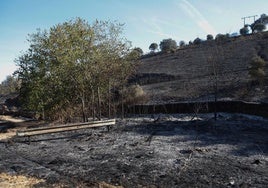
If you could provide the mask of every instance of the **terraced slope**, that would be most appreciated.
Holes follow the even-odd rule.
[[[171,53],[160,53],[153,55],[148,55],[142,58],[142,62],[138,69],[135,81],[141,85],[145,91],[150,97],[150,103],[160,103],[175,102],[189,100],[211,100],[211,96],[214,92],[214,88],[217,82],[220,98],[226,98],[252,101],[257,100],[266,100],[268,91],[267,88],[268,84],[266,79],[266,87],[256,88],[252,83],[248,74],[248,70],[250,66],[250,61],[254,55],[259,55],[268,62],[268,32],[246,36],[246,37],[231,38],[224,42],[206,41],[199,45],[188,46]],[[265,71],[268,76],[268,63],[265,68]]]

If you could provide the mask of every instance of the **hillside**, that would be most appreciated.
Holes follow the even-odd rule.
[[[251,60],[254,55],[258,55],[268,62],[268,32],[233,38],[228,38],[227,40],[219,42],[213,41],[206,41],[198,45],[187,46],[170,53],[158,53],[141,57],[141,63],[138,67],[135,82],[141,85],[144,90],[149,96],[151,104],[176,102],[194,100],[212,100],[214,91],[215,84],[217,83],[218,89],[218,95],[220,99],[255,101],[267,101],[268,97],[268,86],[267,81],[268,63],[265,68],[266,76],[266,80],[264,86],[260,87],[252,82],[248,72]]]

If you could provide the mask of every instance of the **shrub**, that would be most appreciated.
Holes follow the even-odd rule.
[[[140,104],[144,103],[148,101],[148,98],[146,94],[143,90],[141,86],[137,84],[135,84],[123,89],[123,91],[120,91],[123,93],[124,103],[127,105]]]
[[[162,52],[168,52],[172,50],[176,50],[177,48],[177,44],[175,40],[171,39],[165,39],[161,41],[160,44],[160,48]]]
[[[158,48],[158,44],[157,43],[153,43],[149,46],[149,50],[151,50],[151,52],[155,52]]]
[[[193,43],[197,45],[201,44],[202,40],[201,39],[197,37],[193,42]]]
[[[266,75],[264,71],[264,66],[265,68],[266,62],[259,56],[254,56],[251,60],[250,65],[249,74],[251,78],[255,81],[258,81],[260,83],[264,80],[265,76]]]
[[[240,29],[240,33],[241,35],[245,35],[249,34],[249,30],[248,27],[244,26],[244,27]]]
[[[183,47],[187,44],[184,43],[186,42],[182,40],[182,41],[179,42],[179,46],[182,47]]]
[[[207,36],[207,40],[210,41],[214,39],[213,36],[214,35],[208,34]]]
[[[229,34],[217,34],[215,38],[216,41],[219,42],[224,42],[228,40],[229,38]]]

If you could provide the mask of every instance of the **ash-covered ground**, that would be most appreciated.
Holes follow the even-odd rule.
[[[159,115],[151,115],[140,117],[134,117],[118,120],[108,133],[106,127],[36,136],[31,137],[30,144],[27,138],[8,138],[0,141],[0,173],[11,175],[22,175],[45,180],[35,184],[34,187],[101,187],[109,186],[136,187],[241,187],[267,187],[268,183],[268,119],[254,116],[220,113],[217,121],[213,121],[213,114],[199,114],[195,116],[187,114]],[[7,182],[0,178],[0,185],[7,185]]]

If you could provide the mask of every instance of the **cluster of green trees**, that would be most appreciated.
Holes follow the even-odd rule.
[[[77,18],[77,19],[62,23],[51,27],[49,31],[43,31],[39,30],[35,33],[29,36],[30,48],[26,52],[16,59],[16,63],[19,68],[15,73],[21,81],[20,94],[20,99],[24,110],[26,110],[38,113],[42,118],[51,119],[58,119],[65,120],[73,116],[83,116],[85,122],[89,115],[95,117],[99,117],[104,113],[111,113],[111,100],[115,100],[116,91],[120,90],[126,82],[128,77],[132,74],[134,66],[132,62],[136,60],[137,56],[137,48],[133,53],[130,42],[121,36],[122,35],[123,25],[116,22],[96,21],[91,25],[84,20]]]
[[[7,76],[5,80],[0,84],[0,95],[6,95],[14,93],[18,92],[17,91],[20,87],[20,81],[14,76],[11,75]]]
[[[169,52],[174,51],[179,47],[181,48],[186,46],[186,44],[183,40],[179,42],[179,46],[178,46],[176,41],[170,38],[168,39],[164,39],[160,42],[159,46],[158,45],[157,43],[151,43],[149,47],[149,51],[150,49],[151,53],[155,53],[158,49],[158,48],[159,47],[161,52]],[[231,36],[228,34],[217,34],[215,38],[215,41],[220,42],[225,40]],[[189,41],[188,45],[198,45],[202,43],[204,41],[198,37],[192,41]],[[214,40],[214,39],[213,35],[209,34],[207,36],[207,41],[211,41]]]
[[[261,32],[265,30],[266,28],[266,24],[268,24],[268,16],[266,14],[262,14],[259,19],[258,19],[251,24],[245,24],[243,28],[240,29],[240,34],[242,35],[246,35],[250,33],[250,29],[252,32],[252,33],[259,32]]]
[[[150,49],[151,53],[155,53],[158,49],[159,48],[161,52],[168,52],[175,51],[178,47],[182,47],[186,46],[186,44],[183,40],[179,42],[179,46],[178,46],[176,41],[170,38],[168,39],[163,39],[160,43],[158,47],[158,44],[156,43],[151,43],[149,47],[149,51]],[[203,43],[201,39],[197,37],[193,42],[191,41],[190,40],[189,45],[195,44],[196,45]],[[207,37],[207,40],[213,40],[213,37],[210,33]]]

